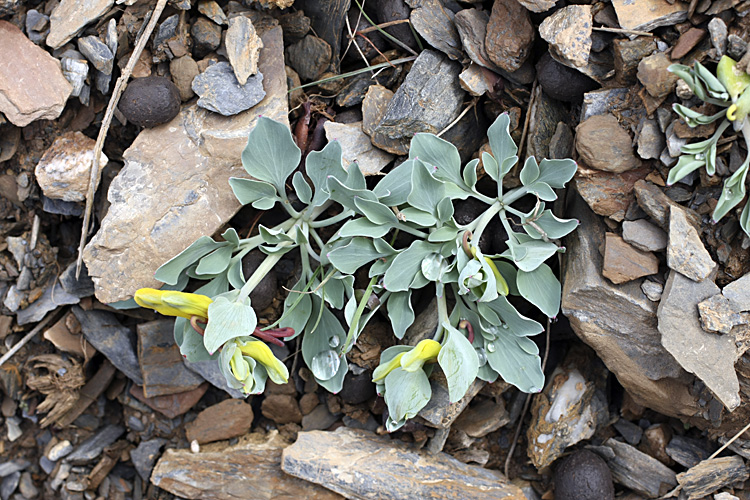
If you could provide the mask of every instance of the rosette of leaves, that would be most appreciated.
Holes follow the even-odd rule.
[[[679,76],[700,100],[722,109],[716,113],[707,115],[677,103],[672,108],[681,116],[690,127],[708,124],[721,120],[714,134],[708,139],[682,146],[678,163],[670,170],[667,181],[669,185],[673,184],[699,168],[704,167],[708,175],[713,176],[716,172],[716,158],[718,141],[731,124],[735,132],[741,132],[747,148],[750,152],[750,124],[747,117],[750,112],[750,76],[743,70],[737,69],[737,62],[727,56],[723,56],[717,66],[716,76],[697,61],[692,67],[678,64],[670,65],[669,70]],[[750,164],[750,155],[748,155],[737,170],[729,177],[724,180],[723,188],[712,216],[714,222],[717,222],[744,200],[746,195],[746,181]],[[739,217],[740,225],[746,234],[750,235],[750,203],[746,203]]]
[[[400,339],[416,317],[411,301],[413,291],[431,285],[436,291],[439,327],[432,338],[442,344],[436,360],[446,377],[451,402],[459,401],[476,377],[491,382],[500,377],[526,392],[540,391],[544,381],[537,345],[528,337],[543,332],[543,325],[519,313],[507,296],[516,295],[530,302],[549,318],[558,315],[561,285],[545,261],[563,249],[555,242],[575,229],[579,221],[558,219],[544,204],[556,200],[555,189],[563,188],[578,168],[573,160],[536,160],[531,156],[520,171],[521,186],[504,192],[502,181],[518,161],[517,148],[509,133],[509,117],[503,113],[487,131],[493,154],[482,154],[484,170],[497,187],[492,197],[477,190],[477,158],[462,166],[456,147],[432,134],[416,134],[412,141],[408,159],[383,177],[373,189],[352,189],[337,179],[329,179],[330,198],[358,214],[337,232],[336,246],[326,256],[341,273],[350,274],[369,264],[370,288],[379,291],[379,303],[385,305],[395,335]],[[430,401],[430,385],[425,383],[427,371],[392,370],[381,385],[389,410],[388,430],[395,430]],[[494,217],[499,218],[508,235],[507,250],[497,255],[483,255],[477,243]],[[457,224],[453,217],[454,201],[471,197],[486,204],[486,211],[465,227]],[[396,228],[415,237],[406,248],[393,248],[384,238]],[[536,207],[526,214],[511,205],[526,196],[536,196]],[[405,346],[383,352],[381,364],[390,362]],[[350,327],[350,338],[356,336],[359,326]],[[429,362],[424,369],[433,369]]]

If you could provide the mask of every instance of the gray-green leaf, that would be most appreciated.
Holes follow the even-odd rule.
[[[285,125],[266,117],[260,117],[257,124],[249,134],[248,143],[242,154],[242,162],[246,171],[254,178],[271,183],[281,193],[285,193],[285,183],[287,178],[297,167],[301,158],[301,152],[294,142],[289,128]]]

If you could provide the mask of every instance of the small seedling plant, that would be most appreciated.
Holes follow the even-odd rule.
[[[478,158],[462,166],[457,148],[434,135],[422,133],[413,136],[408,159],[369,185],[356,163],[344,165],[340,144],[334,141],[318,152],[311,152],[299,170],[301,154],[286,126],[267,118],[260,118],[242,155],[242,164],[252,179],[232,178],[229,182],[238,201],[264,211],[280,206],[289,217],[274,227],[259,226],[259,234],[242,240],[233,228],[224,232],[218,242],[205,235],[158,269],[155,277],[174,290],[182,290],[190,278],[207,282],[193,293],[141,289],[135,296],[137,303],[177,317],[174,337],[183,355],[190,361],[216,359],[229,385],[251,395],[263,392],[268,377],[279,384],[288,381],[287,367],[273,355],[265,342],[278,343],[301,336],[301,355],[318,383],[333,393],[340,391],[348,368],[347,355],[368,322],[377,314],[386,315],[396,338],[402,339],[416,318],[411,296],[419,289],[436,294],[438,330],[413,345],[397,345],[384,350],[372,378],[388,407],[387,430],[395,431],[427,405],[432,393],[428,379],[437,364],[445,375],[451,403],[460,400],[477,378],[491,383],[499,377],[526,392],[540,392],[544,382],[538,348],[530,337],[544,331],[542,324],[519,313],[512,303],[524,298],[550,319],[558,314],[561,286],[546,260],[564,249],[556,242],[576,228],[578,221],[557,218],[547,206],[577,171],[571,159],[537,161],[531,156],[520,170],[521,186],[505,191],[502,180],[518,162],[516,146],[509,133],[509,116],[503,113],[487,131],[492,154],[482,153],[482,165],[492,184],[491,195],[477,189]],[[261,329],[248,296],[285,253],[299,252],[300,276],[284,301],[283,314],[275,323]],[[498,218],[507,235],[507,250],[486,256],[477,244],[494,218]],[[466,226],[455,223],[454,202],[473,198],[485,204],[484,212]],[[242,257],[257,247],[267,256],[247,280],[242,273]],[[537,199],[533,209],[526,214],[512,205],[527,195]],[[292,189],[298,202],[289,202]]]
[[[667,183],[671,185],[698,169],[704,166],[708,175],[713,176],[716,172],[716,158],[718,143],[724,133],[731,125],[734,131],[741,133],[748,151],[750,151],[750,123],[747,118],[750,111],[750,75],[737,67],[737,62],[727,56],[723,56],[717,66],[716,75],[696,61],[692,67],[676,64],[670,66],[669,70],[679,76],[698,99],[722,109],[712,115],[706,115],[676,102],[672,108],[691,127],[708,124],[721,120],[714,133],[709,139],[681,146],[682,154],[677,163],[669,172]],[[713,213],[713,221],[717,222],[744,200],[746,195],[746,181],[750,164],[750,153],[735,172],[724,180],[723,188]],[[739,217],[740,226],[746,234],[750,235],[750,203],[746,203]]]

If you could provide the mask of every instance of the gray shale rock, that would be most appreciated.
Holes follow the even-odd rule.
[[[703,281],[710,275],[717,266],[704,246],[695,227],[690,224],[683,209],[672,206],[670,210],[669,227],[669,244],[667,248],[667,265],[672,269],[695,281]]]
[[[306,35],[303,39],[287,48],[288,63],[299,75],[302,80],[313,81],[317,79],[328,67],[331,61],[332,53],[331,46],[324,40],[313,35]]]
[[[50,32],[46,40],[46,44],[53,49],[59,48],[72,39],[88,24],[98,19],[108,11],[114,4],[114,0],[62,0],[54,9],[50,17]]]
[[[95,36],[86,36],[78,39],[78,49],[92,64],[97,70],[107,75],[111,75],[114,63],[114,56],[107,45],[100,39]]]
[[[667,248],[668,239],[667,233],[657,226],[644,219],[639,219],[634,221],[624,221],[622,224],[622,236],[625,241],[640,250],[650,252],[661,251]]]
[[[410,21],[416,32],[424,38],[431,46],[447,55],[450,59],[455,60],[463,58],[462,45],[461,39],[454,23],[454,13],[443,6],[441,0],[422,0],[418,8],[413,9],[410,16]]]
[[[620,442],[610,438],[601,446],[594,450],[604,458],[608,465],[616,482],[648,498],[655,498],[665,494],[677,485],[676,475],[673,471],[654,458],[625,443]]]
[[[266,95],[263,83],[263,74],[258,72],[247,80],[246,84],[240,85],[230,64],[226,62],[220,62],[210,66],[202,73],[193,79],[192,90],[200,97],[197,103],[199,107],[228,116],[232,116],[247,110],[259,103]]]

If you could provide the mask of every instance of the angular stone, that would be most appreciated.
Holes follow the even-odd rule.
[[[313,35],[306,35],[303,39],[287,48],[288,64],[296,70],[302,80],[311,81],[317,80],[320,75],[326,70],[331,61],[332,53],[331,46],[324,40]]]
[[[617,119],[612,115],[608,113],[590,117],[576,127],[576,149],[587,164],[594,168],[609,172],[621,173],[640,166],[640,160],[633,155],[632,139],[626,130],[621,127]]]
[[[652,252],[664,250],[667,246],[667,233],[658,227],[642,218],[634,221],[624,221],[622,225],[622,236],[625,241],[637,249],[648,252]]]
[[[286,473],[326,487],[349,498],[357,499],[376,498],[391,500],[410,498],[452,499],[457,498],[471,498],[517,500],[525,500],[524,493],[497,471],[464,464],[446,454],[440,453],[432,455],[425,451],[413,449],[401,443],[363,431],[342,427],[333,432],[314,431],[299,433],[297,441],[282,452],[282,470]]]
[[[229,26],[226,32],[225,44],[228,58],[237,80],[240,85],[244,86],[250,76],[258,72],[258,60],[260,51],[263,47],[263,42],[257,34],[252,22],[250,19],[244,16],[236,16],[229,21]]]
[[[536,13],[545,12],[554,7],[557,2],[554,0],[518,0],[518,2],[529,10]]]
[[[234,73],[230,64],[226,62],[220,62],[210,66],[202,73],[194,78],[192,85],[192,90],[201,97],[196,104],[205,109],[227,116],[232,116],[247,110],[259,103],[266,95],[263,83],[263,74],[259,72],[248,79],[245,85],[239,85]]]
[[[121,435],[125,433],[125,428],[118,425],[107,425],[85,440],[71,453],[64,458],[65,462],[75,465],[85,464],[92,461],[98,457],[106,447],[115,442]]]
[[[644,180],[638,180],[634,185],[634,192],[639,205],[650,218],[665,231],[669,231],[670,221],[670,211],[672,208],[683,210],[690,224],[695,227],[700,227],[700,217],[692,210],[681,206],[672,200],[659,189],[656,185]]]
[[[472,63],[467,69],[463,70],[459,76],[459,81],[462,89],[466,91],[473,96],[481,96],[488,92],[492,92],[495,86],[491,84],[485,74],[486,70],[477,64]]]
[[[418,414],[421,417],[430,425],[437,428],[449,428],[469,404],[476,394],[484,387],[485,383],[477,378],[469,387],[466,394],[457,402],[451,404],[445,376],[441,371],[436,370],[430,378],[430,383],[432,395],[430,400]]]
[[[750,311],[750,273],[748,273],[724,287],[722,294],[730,300],[734,309],[738,311]]]
[[[710,35],[712,45],[718,58],[722,56],[726,53],[727,47],[728,29],[726,23],[719,17],[714,17],[708,24],[708,28]]]
[[[475,438],[481,438],[492,432],[496,431],[510,422],[510,417],[501,398],[496,402],[491,399],[486,399],[465,409],[451,427],[464,432],[469,436]]]
[[[631,281],[641,277],[656,274],[659,268],[659,259],[650,252],[645,252],[634,247],[625,242],[621,237],[613,233],[606,233],[604,260],[602,274],[616,284],[619,284]]]
[[[416,32],[423,37],[428,44],[447,55],[452,61],[463,58],[462,42],[454,24],[454,13],[449,9],[445,8],[440,0],[422,0],[417,8],[413,9],[410,16],[410,21]]]
[[[232,398],[239,399],[245,399],[246,396],[240,391],[236,389],[230,388],[224,376],[220,371],[218,363],[214,360],[204,360],[206,361],[192,362],[186,361],[186,366],[192,371],[200,375],[205,380],[215,387],[224,391],[229,394]]]
[[[617,39],[613,41],[613,49],[615,69],[619,81],[624,84],[635,84],[638,65],[643,58],[652,54],[658,49],[653,37],[640,36],[632,40],[625,38]]]
[[[610,89],[603,89],[585,93],[583,97],[583,103],[581,109],[580,121],[583,121],[595,115],[605,114],[626,105],[626,101],[629,91],[627,88],[614,88]]]
[[[650,280],[646,280],[641,283],[641,288],[643,292],[650,300],[654,302],[658,302],[661,298],[663,291],[663,284]]]
[[[111,75],[114,64],[114,56],[107,45],[98,37],[92,36],[83,37],[78,39],[78,49],[97,70],[107,75]]]
[[[383,117],[371,135],[374,144],[382,149],[395,154],[406,154],[413,135],[420,132],[438,133],[459,115],[464,93],[457,80],[462,66],[431,50],[423,50],[415,61],[405,80],[389,102]]]
[[[650,168],[643,167],[619,174],[590,169],[583,163],[579,163],[578,170],[575,177],[575,183],[576,189],[589,206],[596,214],[609,217],[617,221],[623,220],[629,207],[634,201],[633,191],[635,183],[643,179],[651,172]]]
[[[531,112],[535,119],[530,121],[526,157],[533,156],[537,158],[546,158],[550,157],[549,152],[550,143],[557,129],[557,124],[565,120],[567,112],[565,106],[561,103],[549,97],[543,92],[541,87],[537,87],[534,103]]]
[[[168,442],[164,439],[156,438],[148,440],[141,441],[137,447],[130,451],[130,457],[138,473],[143,480],[148,482],[162,446]]]
[[[273,421],[278,425],[290,423],[301,423],[303,415],[300,410],[299,405],[296,399],[293,395],[285,394],[269,394],[264,399],[261,406],[261,412],[263,416]]]
[[[696,465],[710,456],[710,450],[699,441],[686,437],[678,435],[674,435],[665,448],[665,452],[676,462],[684,467],[689,468]]]
[[[50,17],[50,32],[46,39],[46,44],[53,49],[57,49],[69,41],[75,36],[88,24],[98,19],[108,11],[114,4],[114,0],[62,0],[54,9]]]
[[[628,30],[649,31],[662,26],[671,26],[683,22],[687,19],[687,5],[682,2],[677,2],[671,3],[666,0],[643,0],[639,2],[633,2],[630,0],[613,0],[612,2],[621,28]]]
[[[51,146],[43,155],[35,168],[35,176],[46,197],[68,201],[84,201],[88,187],[91,167],[93,161],[95,141],[82,133],[69,131],[57,137]],[[108,162],[108,158],[102,152],[99,166],[104,167]]]
[[[489,19],[489,15],[485,12],[477,9],[463,9],[455,15],[454,22],[464,48],[470,59],[477,65],[484,67],[496,72],[500,70],[489,58],[485,46],[486,30]]]
[[[129,328],[123,326],[111,312],[96,310],[87,311],[75,305],[72,310],[81,325],[84,336],[92,346],[110,360],[112,364],[137,384],[142,384],[143,380],[136,354],[136,337]]]
[[[684,210],[671,205],[669,223],[669,244],[667,248],[667,265],[672,269],[695,281],[704,281],[717,266],[705,248],[695,227],[689,223]]]
[[[733,309],[731,301],[723,295],[719,294],[711,297],[698,304],[698,308],[701,320],[702,329],[711,332],[730,333],[733,327],[750,323],[750,313],[741,313]]]
[[[193,55],[197,58],[201,58],[218,49],[221,43],[222,33],[221,27],[208,19],[199,16],[192,26],[190,31],[193,41]]]
[[[332,68],[334,72],[339,72],[340,54],[342,43],[342,38],[346,32],[345,20],[351,4],[351,0],[306,0],[303,2],[299,1],[296,7],[304,9],[304,13],[310,18],[313,32],[318,36],[328,43],[331,49],[331,58]],[[294,0],[280,0],[290,6]]]
[[[494,0],[485,38],[485,46],[489,59],[499,67],[511,73],[519,69],[529,56],[535,33],[534,27],[531,23],[528,11],[516,0]]]
[[[280,500],[284,498],[294,498],[316,500],[344,500],[341,496],[322,487],[285,474],[280,467],[282,451],[287,444],[274,430],[266,436],[254,433],[244,436],[237,445],[194,453],[187,449],[168,449],[160,458],[151,475],[151,483],[181,498],[211,500],[235,500],[248,497],[250,491],[254,500]]]
[[[362,131],[362,122],[344,124],[328,121],[324,125],[327,141],[338,141],[342,148],[342,155],[345,165],[356,162],[364,175],[374,175],[378,173],[393,160],[393,155],[373,147],[369,137]]]
[[[41,321],[48,312],[53,310],[62,305],[73,304],[77,304],[80,300],[80,296],[66,292],[62,286],[56,281],[46,288],[41,296],[26,308],[17,312],[16,317],[16,321],[18,325],[23,325],[35,322]],[[9,290],[8,296],[11,294]]]
[[[706,30],[698,28],[692,27],[681,35],[674,46],[670,56],[672,60],[676,60],[680,59],[689,53],[707,34]]]
[[[750,472],[741,457],[736,456],[722,457],[706,460],[692,467],[687,471],[677,475],[677,480],[689,500],[697,499],[706,497],[723,487],[744,482],[750,477]]]
[[[558,10],[543,21],[539,27],[539,35],[550,44],[550,52],[558,61],[567,66],[578,68],[584,67],[588,62],[592,44],[591,36],[593,21],[590,5],[569,5]]]
[[[666,145],[665,137],[655,120],[649,119],[644,121],[638,136],[638,145],[637,152],[641,159],[658,159]]]
[[[303,416],[301,423],[303,431],[319,430],[323,430],[327,429],[340,419],[341,415],[340,413],[336,414],[332,414],[328,409],[326,405],[318,405],[310,412]]]
[[[251,406],[243,401],[234,399],[228,399],[209,407],[199,413],[196,419],[187,424],[185,428],[188,441],[196,440],[201,444],[228,439],[240,436],[248,432],[252,424],[253,418],[253,412]]]
[[[15,25],[0,19],[0,95],[0,110],[10,122],[19,127],[23,127],[36,120],[43,119],[55,119],[60,115],[73,88],[63,75],[59,61],[31,41]]]
[[[169,66],[172,79],[179,90],[181,100],[184,101],[191,99],[194,95],[192,88],[192,83],[195,77],[199,75],[200,71],[197,63],[191,56],[187,55],[182,57],[172,59]]]
[[[208,383],[204,383],[190,391],[177,394],[158,396],[151,398],[145,396],[141,387],[133,384],[130,389],[130,394],[137,399],[151,408],[161,413],[167,417],[173,419],[189,411],[204,395],[208,387]]]
[[[687,374],[661,344],[661,334],[656,327],[656,306],[642,292],[637,281],[616,286],[600,275],[603,259],[598,251],[605,237],[605,226],[588,208],[582,200],[576,198],[566,215],[577,217],[581,222],[579,228],[567,238],[566,266],[563,282],[562,311],[570,320],[572,328],[581,339],[595,350],[610,371],[614,373],[627,392],[640,404],[672,416],[691,417],[701,410],[681,378]]]
[[[612,450],[614,456],[603,456],[609,467],[616,482],[636,492],[649,498],[655,498],[665,494],[677,485],[676,474],[670,469],[657,460],[629,445],[610,438],[604,443],[604,447]]]
[[[225,25],[228,23],[227,18],[224,12],[217,2],[213,0],[201,0],[198,5],[198,11],[215,23],[221,25]]]
[[[598,428],[608,423],[608,406],[605,387],[606,371],[602,365],[590,352],[583,349],[573,349],[551,375],[544,391],[534,397],[531,409],[532,420],[527,432],[527,455],[535,466],[540,469],[548,466],[560,457],[567,447],[591,437]]]
[[[660,52],[643,58],[638,65],[637,76],[638,80],[643,84],[647,92],[653,97],[658,98],[666,96],[674,90],[679,77],[667,69],[672,63],[664,53]]]
[[[80,333],[76,334],[70,331],[67,324],[70,320],[77,321],[71,312],[62,317],[58,322],[44,332],[43,337],[52,343],[58,349],[65,352],[76,354],[87,359],[92,358],[96,353],[95,349],[83,338]]]
[[[143,392],[146,397],[152,397],[186,392],[195,389],[203,382],[203,378],[188,369],[177,345],[174,340],[174,319],[158,319],[160,320],[137,324],[138,342],[138,357],[143,377]]]
[[[730,335],[719,336],[705,331],[701,328],[697,306],[702,301],[719,293],[719,289],[710,278],[697,283],[675,271],[671,271],[667,280],[657,314],[659,331],[662,335],[662,344],[684,369],[700,378],[716,397],[731,411],[740,404],[739,385],[734,365],[740,355],[735,344],[734,336]]]
[[[284,32],[284,40],[286,45],[291,45],[301,40],[310,31],[311,21],[301,10],[296,10],[296,11],[283,14],[279,17],[279,22]]]
[[[228,183],[228,177],[248,177],[240,162],[240,156],[258,116],[262,115],[287,123],[287,88],[283,60],[281,28],[273,28],[262,34],[264,45],[259,62],[267,91],[266,97],[252,109],[229,119],[201,109],[194,105],[188,106],[168,125],[142,131],[124,155],[125,166],[112,183],[108,197],[111,205],[99,231],[85,248],[84,259],[96,286],[98,298],[105,303],[128,299],[138,288],[161,286],[153,277],[154,271],[162,264],[183,250],[200,236],[214,233],[239,210],[240,205],[235,198]]]

